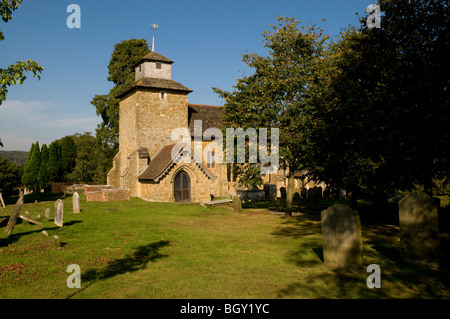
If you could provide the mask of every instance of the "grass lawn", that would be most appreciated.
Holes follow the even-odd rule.
[[[0,209],[0,298],[190,298],[256,298],[260,299],[273,298],[450,298],[450,275],[448,259],[449,232],[441,232],[441,247],[442,261],[440,270],[430,270],[404,264],[400,258],[398,226],[370,220],[362,213],[364,267],[360,269],[340,269],[323,265],[320,216],[319,211],[331,203],[315,203],[297,206],[299,213],[290,219],[268,211],[266,207],[283,205],[278,202],[250,205],[241,213],[232,213],[228,207],[205,208],[194,204],[151,203],[135,198],[128,202],[86,202],[81,194],[81,214],[73,214],[71,196],[60,195],[64,203],[64,226],[60,228],[53,224],[54,203],[55,197],[42,199],[35,205],[33,199],[27,199],[21,212],[29,211],[30,217],[43,216],[46,208],[51,208],[51,218],[40,226],[19,220],[10,238],[4,232],[13,204]],[[366,284],[368,264],[378,264],[381,269],[382,289],[369,289]],[[77,264],[81,269],[81,288],[69,289],[66,284],[67,266]],[[59,235],[60,243],[56,242],[54,235]],[[50,235],[44,236],[43,229]]]

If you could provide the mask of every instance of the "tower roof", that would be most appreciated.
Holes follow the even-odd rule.
[[[140,60],[135,66],[143,62],[143,61],[160,62],[171,64],[175,62],[165,57],[154,51],[151,51]]]
[[[177,82],[172,80],[153,78],[142,78],[134,83],[132,86],[126,89],[121,93],[116,96],[116,98],[121,98],[131,91],[138,89],[146,88],[155,89],[161,89],[191,93],[194,91],[190,89]]]

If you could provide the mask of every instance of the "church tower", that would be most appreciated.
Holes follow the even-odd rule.
[[[113,167],[108,174],[108,184],[115,188],[127,188],[131,190],[131,196],[138,196],[138,181],[137,177],[148,165],[150,161],[163,146],[172,143],[171,134],[175,128],[188,128],[188,94],[193,91],[171,79],[171,66],[175,62],[153,51],[142,58],[135,66],[135,83],[129,88],[116,97],[119,99],[119,151],[113,162]]]

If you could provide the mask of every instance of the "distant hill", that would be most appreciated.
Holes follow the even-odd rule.
[[[29,152],[23,151],[1,151],[0,149],[0,158],[5,157],[14,162],[18,165],[22,165],[21,166],[25,165],[26,161],[28,157]]]

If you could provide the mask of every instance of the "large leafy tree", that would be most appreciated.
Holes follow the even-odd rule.
[[[103,167],[104,161],[103,154],[99,146],[98,140],[88,132],[83,134],[76,134],[72,137],[77,148],[76,164],[73,171],[70,175],[70,180],[76,182],[95,182],[99,184],[107,183],[103,173],[105,168]]]
[[[2,189],[5,194],[11,194],[14,188],[21,185],[21,178],[23,171],[22,167],[15,164],[15,162],[8,160],[5,156],[0,159],[0,184]]]
[[[96,108],[96,114],[102,118],[102,123],[98,125],[96,132],[99,139],[104,145],[108,145],[113,148],[117,148],[118,142],[119,110],[119,100],[114,98],[128,86],[134,84],[134,70],[133,66],[144,56],[149,52],[148,46],[145,39],[131,39],[125,40],[115,45],[108,67],[109,73],[107,80],[113,82],[115,86],[111,89],[109,93],[105,95],[96,95],[90,103]]]
[[[264,47],[268,49],[269,56],[261,56],[254,53],[244,55],[243,60],[247,65],[255,70],[253,74],[238,80],[233,93],[214,88],[215,92],[225,100],[224,107],[225,111],[224,122],[225,127],[260,128],[279,128],[279,144],[280,166],[288,171],[288,178],[286,206],[286,214],[291,215],[293,192],[294,172],[303,168],[305,154],[304,149],[305,141],[304,128],[308,120],[304,114],[305,103],[309,86],[314,79],[318,61],[324,53],[327,36],[324,36],[322,30],[314,25],[308,26],[299,26],[299,21],[293,18],[277,17],[278,25],[271,25],[272,30],[263,32]]]
[[[101,155],[102,161],[101,166],[103,171],[101,180],[106,180],[106,173],[112,166],[112,160],[118,148],[119,120],[119,100],[114,98],[127,87],[134,83],[134,70],[133,66],[144,56],[149,52],[148,45],[145,39],[129,39],[116,44],[112,53],[110,62],[108,66],[109,73],[107,80],[113,82],[114,86],[107,95],[95,95],[91,102],[96,109],[96,114],[102,118],[102,123],[99,124],[96,130],[96,137],[100,145]]]
[[[434,177],[448,176],[449,134],[448,82],[449,74],[448,59],[444,58],[449,54],[448,34],[448,1],[429,0],[425,1],[384,0],[379,2],[384,13],[380,29],[366,27],[366,19],[362,18],[360,28],[349,28],[342,33],[339,41],[331,46],[326,59],[322,60],[318,80],[310,88],[309,117],[313,119],[311,126],[307,131],[309,136],[307,144],[310,174],[332,185],[350,190],[352,194],[352,205],[356,207],[356,199],[361,191],[371,194],[377,200],[386,200],[386,191],[410,186],[414,183],[424,184],[426,192],[431,193],[431,182]]]
[[[34,61],[28,60],[23,61],[19,61],[12,65],[10,65],[4,69],[0,67],[0,106],[6,98],[7,90],[8,86],[17,84],[21,85],[27,77],[25,72],[30,72],[36,77],[40,79],[40,74],[44,69]],[[5,23],[12,20],[12,14],[21,4],[22,0],[1,0],[0,5],[0,15],[2,19]],[[4,35],[0,30],[0,41],[4,40]]]

